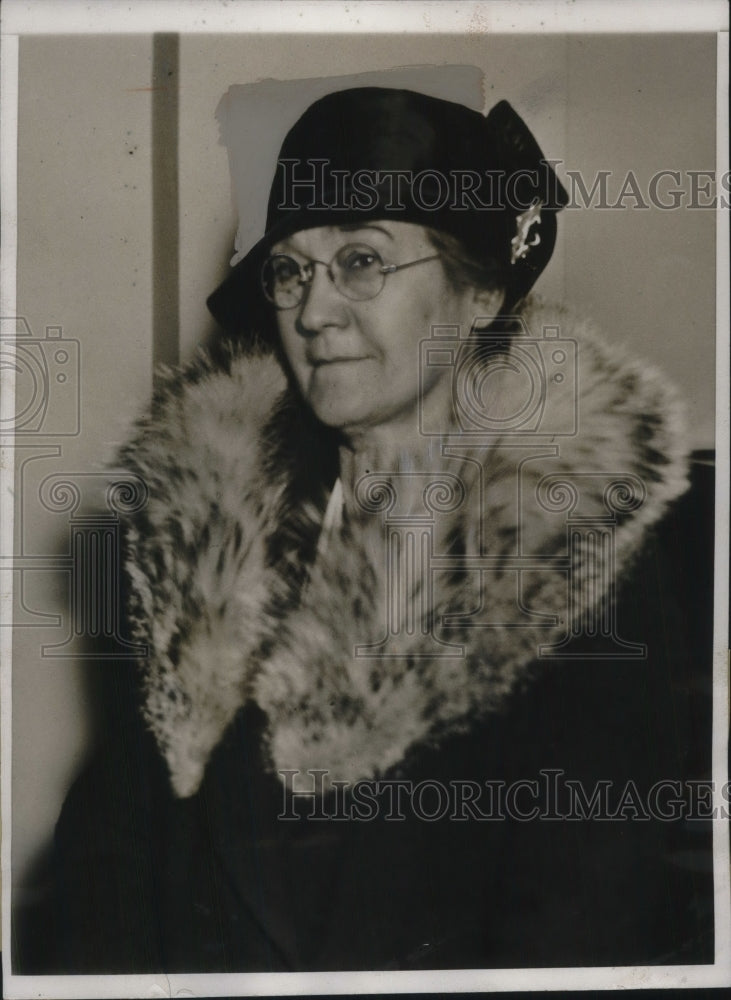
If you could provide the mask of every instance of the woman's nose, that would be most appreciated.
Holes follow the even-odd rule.
[[[344,326],[347,321],[347,300],[336,288],[327,265],[318,261],[313,261],[310,281],[306,285],[298,319],[301,332],[315,334],[324,328]]]

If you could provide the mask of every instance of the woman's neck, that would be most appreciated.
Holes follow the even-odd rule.
[[[437,470],[444,460],[441,454],[441,437],[423,434],[415,420],[412,426],[384,425],[351,435],[344,439],[339,448],[339,473],[342,484],[345,509],[357,515],[359,509],[355,496],[356,485],[363,477],[372,474],[388,476],[398,472]]]
[[[358,509],[354,497],[355,486],[362,477],[374,473],[387,476],[395,472],[437,470],[444,461],[441,453],[442,435],[453,429],[452,379],[446,375],[431,385],[420,398],[417,405],[406,409],[402,413],[383,423],[344,429],[339,454],[339,467],[346,510],[356,513]]]

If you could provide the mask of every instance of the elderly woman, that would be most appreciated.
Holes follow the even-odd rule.
[[[72,789],[57,828],[56,968],[71,971],[242,971],[646,964],[713,960],[708,830],[683,819],[683,782],[704,776],[709,759],[697,749],[707,709],[698,675],[703,599],[676,558],[694,558],[671,542],[685,532],[687,473],[677,402],[659,374],[629,359],[560,312],[525,299],[552,254],[564,191],[523,122],[505,101],[485,115],[414,92],[370,88],[333,93],[310,106],[284,140],[272,188],[265,235],[208,301],[228,335],[215,354],[167,377],[123,460],[145,482],[149,501],[126,524],[128,611],[136,639],[149,649],[136,683],[118,675],[109,747]]]

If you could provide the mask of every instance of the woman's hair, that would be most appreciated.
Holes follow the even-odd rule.
[[[486,326],[472,329],[471,334],[500,333],[502,337],[494,340],[495,351],[503,351],[518,327],[515,315],[523,309],[523,298],[515,300],[511,297],[511,290],[498,260],[494,257],[479,258],[468,250],[458,238],[450,234],[426,227],[425,231],[429,241],[440,254],[447,279],[458,292],[470,287],[490,292],[502,292],[504,297],[502,306],[497,316],[491,318]],[[485,348],[483,344],[480,350],[484,353]]]
[[[448,233],[426,227],[425,231],[428,239],[441,256],[447,278],[455,289],[460,290],[471,286],[486,291],[504,290],[498,262],[494,257],[478,258],[468,250],[458,238]]]

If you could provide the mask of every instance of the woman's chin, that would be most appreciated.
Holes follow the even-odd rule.
[[[372,407],[367,406],[365,401],[354,399],[352,395],[348,398],[335,398],[331,395],[321,400],[315,399],[309,399],[312,410],[320,421],[327,426],[345,430],[373,423],[371,411]]]
[[[384,400],[379,407],[374,394],[360,394],[337,399],[330,397],[319,405],[314,401],[309,402],[318,419],[327,426],[341,431],[345,440],[356,450],[389,449],[395,441],[404,444],[412,438],[411,431],[417,431],[416,411],[411,407],[389,407]]]
[[[363,363],[352,362],[345,364],[336,363],[319,368],[311,376],[306,397],[309,404],[319,420],[328,426],[343,428],[353,424],[368,423],[377,405],[378,387],[373,384],[373,380],[367,378]]]

